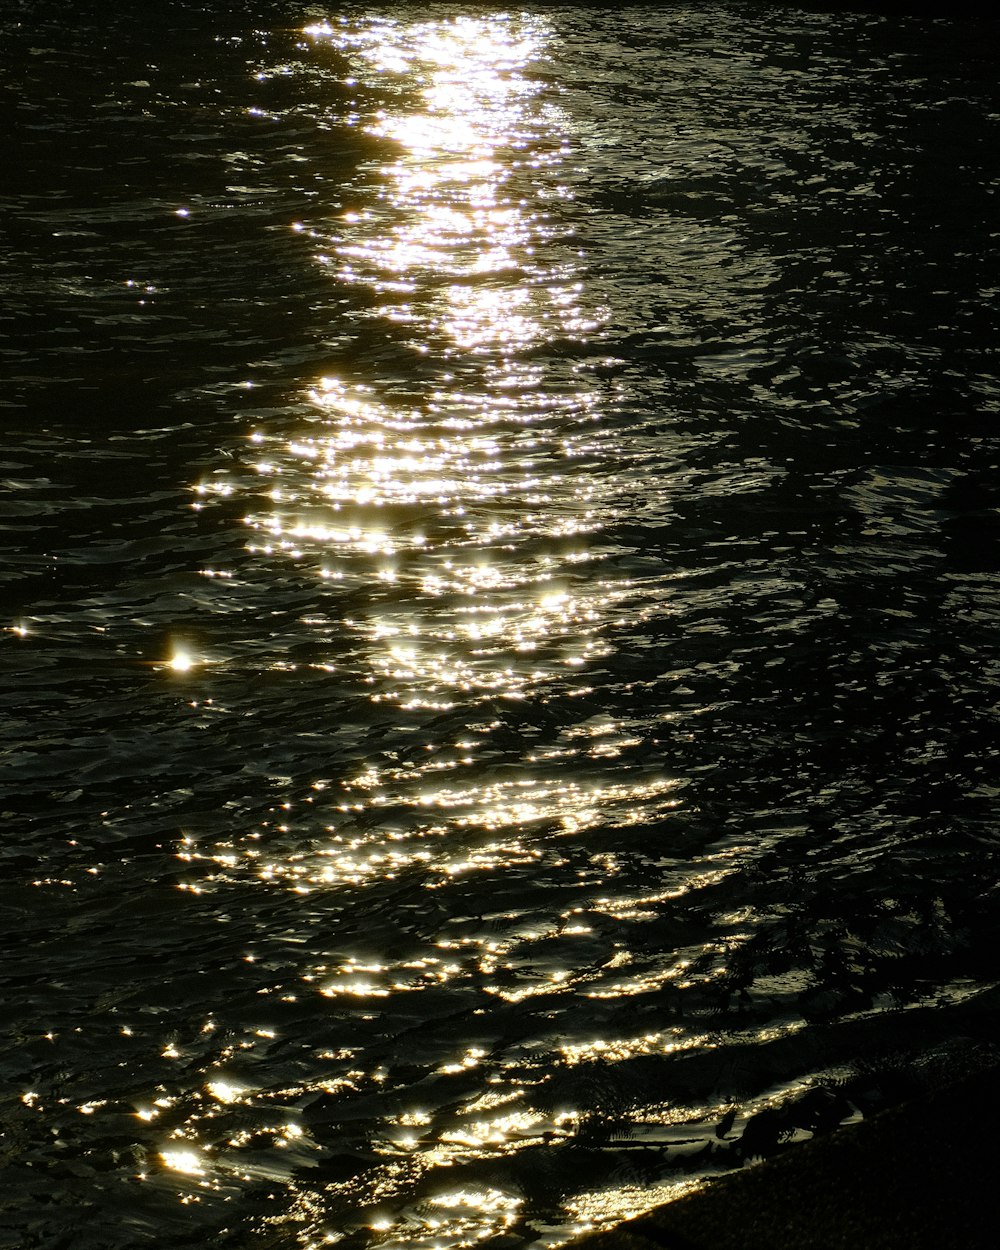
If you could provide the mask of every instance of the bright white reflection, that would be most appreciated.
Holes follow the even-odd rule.
[[[165,1165],[172,1170],[188,1175],[197,1176],[203,1175],[205,1171],[205,1158],[195,1150],[183,1148],[171,1148],[161,1152],[161,1158]]]
[[[524,700],[545,683],[568,682],[608,650],[602,635],[626,587],[604,579],[591,544],[602,520],[602,483],[587,470],[600,462],[602,395],[580,366],[534,355],[554,342],[583,344],[600,334],[601,310],[587,307],[576,247],[547,206],[569,197],[562,170],[568,155],[567,122],[534,70],[550,34],[539,18],[503,16],[420,22],[378,18],[366,23],[317,23],[306,30],[320,59],[329,47],[350,59],[352,78],[400,101],[356,121],[392,149],[368,168],[364,198],[326,228],[292,223],[292,230],[315,243],[317,264],[342,288],[364,290],[355,319],[359,348],[385,340],[371,367],[314,378],[306,393],[312,417],[291,435],[258,430],[251,440],[255,485],[245,518],[254,555],[298,561],[332,587],[358,589],[366,608],[329,635],[332,654],[349,634],[354,642],[348,673],[365,684],[371,699],[434,712],[493,696]],[[316,666],[345,677],[344,663],[319,655]]]
[[[316,736],[335,730],[339,707],[362,708],[361,728],[345,753],[333,747],[328,778],[288,778],[288,794],[240,836],[187,840],[178,854],[199,871],[183,888],[207,891],[235,879],[329,897],[399,878],[434,902],[492,876],[498,897],[518,898],[519,884],[565,868],[608,891],[608,914],[636,902],[612,849],[583,853],[582,829],[659,820],[677,804],[677,780],[629,755],[638,741],[634,727],[595,717],[590,674],[602,663],[633,588],[608,574],[599,534],[614,508],[613,454],[602,420],[608,392],[592,368],[605,318],[582,277],[569,177],[571,127],[542,68],[551,33],[542,17],[500,13],[447,20],[345,19],[310,27],[311,55],[359,85],[352,123],[367,132],[369,157],[357,165],[346,212],[289,223],[288,245],[309,250],[341,307],[323,374],[307,377],[285,409],[264,410],[240,457],[197,487],[199,507],[241,507],[252,564],[311,588],[292,658],[284,652],[269,668],[311,666],[332,697],[311,704]],[[303,954],[299,983],[282,985],[285,1001],[311,1001],[334,1019],[420,1009],[450,986],[475,983],[496,1002],[548,996],[597,997],[613,983],[634,994],[663,969],[596,967],[578,954],[590,931],[569,917],[510,916],[510,931],[427,938],[428,949],[376,958]],[[519,1076],[499,1078],[487,1050],[458,1046],[437,1062],[436,1077],[483,1084],[446,1125],[419,1107],[392,1113],[377,1149],[412,1178],[411,1165],[444,1178],[419,1204],[367,1212],[381,1247],[461,1246],[502,1234],[517,1217],[519,1197],[497,1190],[468,1192],[453,1166],[485,1152],[517,1152],[573,1131],[575,1111],[526,1111]],[[364,1072],[360,1056],[323,1086],[327,1094],[379,1085],[385,1071]],[[205,1102],[218,1117],[251,1103],[221,1075],[208,1084]],[[663,1051],[668,1040],[623,1040],[613,1055]],[[170,1166],[199,1164],[191,1150]],[[557,1062],[585,1063],[567,1051]],[[225,1167],[213,1144],[213,1168]]]
[[[243,1087],[233,1084],[221,1077],[208,1082],[206,1088],[213,1098],[224,1104],[237,1102],[245,1091]]]

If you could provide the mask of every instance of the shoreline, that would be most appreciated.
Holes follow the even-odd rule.
[[[1000,1154],[993,1123],[1000,1114],[1000,1065],[984,1068],[922,1096],[799,1145],[787,1153],[714,1180],[701,1189],[608,1230],[587,1234],[571,1242],[568,1250],[774,1250],[846,1250],[861,1247],[868,1250],[987,1250],[995,1245],[1000,1217],[1000,1189],[995,1185]]]

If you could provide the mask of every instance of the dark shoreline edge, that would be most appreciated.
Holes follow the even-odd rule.
[[[1000,1147],[996,1127],[1000,1111],[1000,1064],[982,1069],[902,1105],[795,1147],[785,1155],[712,1181],[704,1188],[612,1229],[575,1239],[568,1250],[790,1250],[991,1250],[996,1246],[1000,1221]]]

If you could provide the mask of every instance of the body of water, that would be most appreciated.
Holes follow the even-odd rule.
[[[996,26],[740,3],[596,6],[196,4],[3,5],[0,494],[0,897],[3,931],[0,1246],[49,1250],[551,1247],[947,1076],[990,1041],[997,1017],[1000,334],[1000,106]]]

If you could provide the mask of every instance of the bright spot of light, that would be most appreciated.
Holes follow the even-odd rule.
[[[207,1083],[207,1090],[218,1101],[224,1103],[230,1103],[235,1101],[239,1098],[243,1091],[242,1087],[230,1083],[222,1079],[216,1079]]]
[[[190,1175],[201,1175],[204,1171],[203,1160],[195,1151],[188,1149],[171,1149],[161,1152],[161,1158],[166,1165],[173,1170]]]

